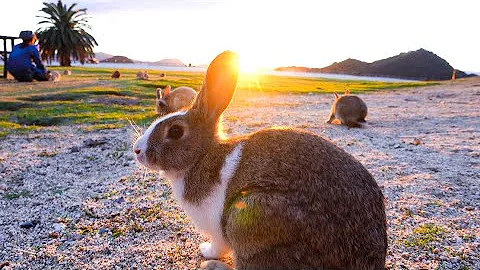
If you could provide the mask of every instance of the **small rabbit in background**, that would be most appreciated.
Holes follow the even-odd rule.
[[[65,75],[71,75],[72,74],[71,70],[66,70],[62,73]]]
[[[235,269],[384,269],[387,245],[386,218],[383,194],[373,177],[359,161],[329,141],[315,134],[291,128],[272,128],[233,138],[224,138],[220,132],[221,115],[229,105],[234,95],[238,76],[238,57],[234,52],[226,51],[216,57],[208,67],[202,88],[191,107],[159,118],[134,142],[133,150],[139,163],[152,170],[162,171],[172,187],[173,195],[198,229],[210,237],[210,241],[200,244],[200,252],[206,259],[218,259],[233,251]],[[228,265],[218,260],[208,260],[201,264],[201,269],[233,269]]]
[[[165,78],[167,76],[166,73],[161,73],[160,76],[161,78]]]
[[[120,78],[121,77],[121,73],[117,70],[113,72],[111,76],[111,78],[116,79]]]
[[[138,71],[136,75],[138,80],[148,80],[149,78],[148,71]]]
[[[169,84],[163,91],[160,87],[156,89],[156,104],[155,109],[156,113],[161,115],[174,112],[191,105],[197,94],[195,90],[189,87],[184,86],[176,88],[172,90]]]
[[[337,119],[340,123],[349,127],[362,127],[362,123],[366,123],[365,118],[367,115],[367,106],[364,101],[357,96],[350,94],[349,90],[346,90],[344,95],[340,97],[337,93],[334,93],[335,99],[330,111],[330,113],[325,123],[333,123]]]
[[[61,77],[61,74],[57,71],[52,71],[51,70],[50,75],[48,79],[50,81],[55,81],[53,82],[60,81]]]

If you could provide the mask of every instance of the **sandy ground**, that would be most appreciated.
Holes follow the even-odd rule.
[[[153,269],[196,269],[202,260],[197,245],[205,239],[196,232],[189,219],[177,205],[166,182],[157,174],[147,172],[136,164],[131,150],[132,128],[91,132],[85,132],[77,127],[62,127],[39,133],[0,138],[0,269],[100,269],[134,268]],[[333,98],[329,95],[255,95],[237,96],[225,115],[225,129],[230,135],[240,134],[275,125],[294,126],[312,131],[327,138],[360,160],[374,176],[384,192],[386,199],[389,241],[387,269],[480,269],[480,78],[451,82],[432,87],[374,93],[361,96],[369,107],[368,126],[362,129],[351,129],[341,126],[323,124]]]

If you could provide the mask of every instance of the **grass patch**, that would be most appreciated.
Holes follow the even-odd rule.
[[[62,80],[58,82],[8,83],[0,84],[0,137],[11,134],[28,132],[46,127],[66,125],[82,125],[81,131],[88,131],[117,128],[128,125],[128,120],[133,120],[139,125],[147,125],[157,117],[154,111],[155,89],[159,87],[163,88],[170,84],[173,88],[181,86],[188,86],[198,90],[201,86],[204,74],[200,72],[173,72],[167,71],[167,77],[159,77],[166,71],[149,70],[150,81],[136,80],[136,70],[118,69],[123,74],[119,80],[111,80],[112,68],[70,67],[73,75],[67,76],[62,76]],[[237,89],[239,96],[243,93],[281,93],[304,94],[308,93],[319,94],[336,92],[341,93],[348,89],[353,93],[361,93],[380,90],[431,85],[432,83],[417,82],[413,83],[395,83],[360,81],[348,81],[310,78],[283,77],[268,75],[258,75],[240,74]],[[50,67],[61,72],[66,69],[62,67]]]
[[[12,200],[17,199],[21,197],[26,197],[30,196],[30,192],[28,191],[21,191],[17,192],[9,192],[4,194],[3,197],[8,200]]]
[[[409,237],[403,242],[406,247],[417,247],[426,248],[432,242],[440,240],[443,236],[444,230],[443,228],[435,224],[430,223],[428,224],[423,224],[413,230],[413,234]]]
[[[100,130],[104,130],[120,128],[124,125],[120,123],[114,123],[112,124],[96,124],[87,126],[81,129],[84,130],[82,131],[88,132]]]
[[[0,111],[16,111],[22,108],[24,108],[30,106],[30,104],[24,102],[16,101],[1,101],[0,99]]]

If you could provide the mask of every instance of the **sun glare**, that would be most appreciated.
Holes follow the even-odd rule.
[[[253,58],[249,58],[243,55],[240,55],[239,62],[239,68],[240,72],[245,73],[253,73],[257,72],[260,68],[261,67],[257,61]]]

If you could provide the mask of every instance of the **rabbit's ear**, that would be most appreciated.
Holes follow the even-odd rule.
[[[164,91],[163,95],[164,99],[169,93],[171,89],[171,86],[169,85],[167,85]]]
[[[161,91],[162,89],[161,88],[157,88],[156,91],[156,98],[158,101],[161,97]]]
[[[338,99],[339,97],[337,93],[335,91],[334,94],[335,99]]]
[[[238,74],[238,55],[231,51],[225,51],[217,56],[210,64],[207,70],[204,82],[199,94],[195,102],[194,107],[202,113],[204,117],[212,119],[218,118],[229,105],[236,89]]]

